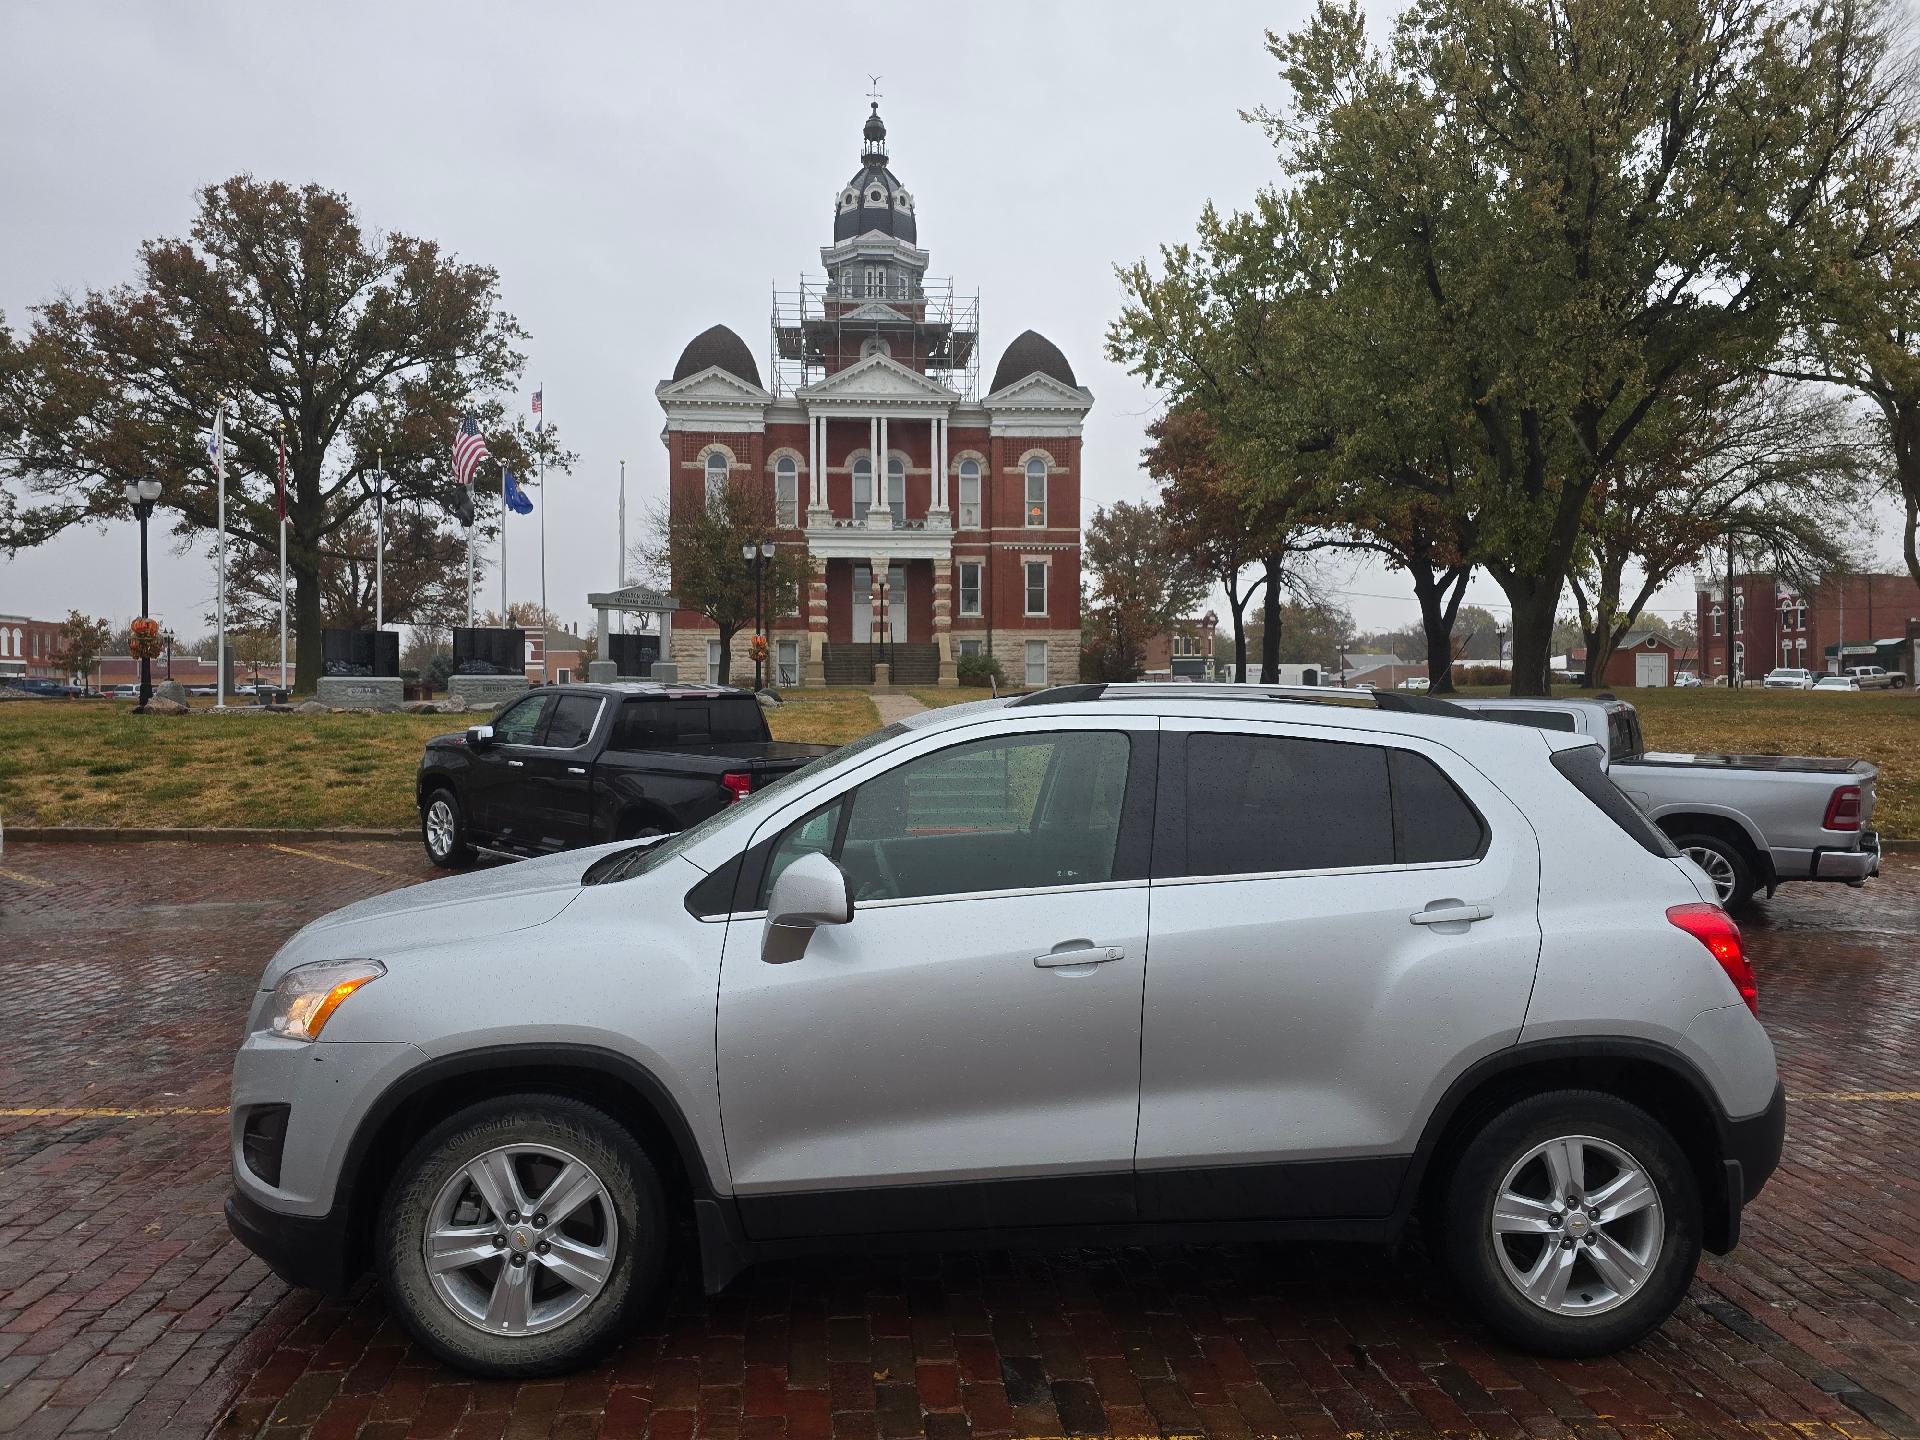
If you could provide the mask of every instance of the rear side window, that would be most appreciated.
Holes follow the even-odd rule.
[[[1248,734],[1194,733],[1187,738],[1183,829],[1184,859],[1172,873],[1200,876],[1384,865],[1394,863],[1392,808],[1386,751],[1376,746]]]
[[[621,751],[643,751],[683,745],[737,744],[764,741],[767,735],[759,705],[751,696],[726,696],[698,700],[657,699],[628,700],[622,704],[609,748]]]
[[[1397,855],[1401,864],[1420,865],[1477,859],[1485,851],[1488,833],[1477,811],[1439,767],[1422,754],[1397,749],[1389,752]]]
[[[548,747],[573,748],[586,744],[591,736],[602,702],[598,697],[565,693],[557,698],[548,725],[544,742]]]
[[[1609,779],[1601,767],[1598,747],[1583,746],[1555,752],[1551,758],[1554,768],[1648,853],[1674,859],[1679,853],[1668,837],[1643,814]]]

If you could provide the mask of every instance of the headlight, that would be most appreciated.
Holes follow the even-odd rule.
[[[307,963],[288,971],[275,986],[269,1024],[274,1034],[307,1041],[317,1039],[331,1015],[355,990],[387,973],[384,966],[376,960],[344,960]]]

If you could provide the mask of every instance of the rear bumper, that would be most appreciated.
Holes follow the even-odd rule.
[[[1740,1120],[1724,1122],[1722,1129],[1723,1198],[1725,1209],[1718,1225],[1709,1220],[1706,1239],[1708,1249],[1723,1254],[1733,1249],[1739,1240],[1743,1207],[1757,1197],[1779,1163],[1785,1142],[1786,1104],[1783,1086],[1777,1083],[1770,1103],[1760,1114]]]
[[[262,1258],[276,1275],[293,1285],[338,1294],[347,1288],[354,1272],[349,1261],[349,1238],[347,1225],[332,1214],[318,1217],[293,1216],[272,1211],[236,1191],[226,1199],[224,1211],[229,1230],[251,1251]]]
[[[1812,856],[1811,877],[1818,880],[1836,880],[1853,884],[1879,874],[1881,861],[1880,842],[1876,831],[1866,831],[1860,836],[1860,848],[1856,850],[1817,849]]]

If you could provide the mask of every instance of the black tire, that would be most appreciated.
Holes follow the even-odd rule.
[[[389,1303],[415,1339],[443,1361],[474,1374],[507,1379],[566,1373],[598,1358],[619,1340],[629,1314],[657,1294],[665,1251],[668,1217],[658,1172],[629,1134],[603,1113],[579,1101],[545,1094],[520,1094],[483,1102],[448,1118],[419,1141],[401,1164],[382,1205],[375,1242],[380,1276]],[[506,1145],[535,1145],[556,1149],[580,1161],[604,1187],[618,1228],[612,1264],[599,1291],[578,1311],[550,1329],[513,1336],[492,1334],[461,1314],[435,1288],[426,1266],[425,1237],[437,1198],[470,1162],[492,1150]],[[485,1285],[485,1270],[462,1272]],[[558,1285],[548,1273],[536,1284]]]
[[[1735,844],[1717,835],[1696,832],[1672,836],[1674,843],[1682,852],[1697,849],[1709,852],[1723,862],[1730,880],[1730,888],[1723,886],[1720,903],[1730,911],[1740,911],[1749,905],[1757,887],[1757,881],[1751,864],[1744,852]],[[1717,867],[1711,864],[1703,866],[1720,887],[1722,879],[1713,873]]]
[[[1527,1098],[1494,1116],[1470,1141],[1449,1178],[1443,1198],[1441,1247],[1447,1264],[1473,1308],[1491,1329],[1511,1344],[1530,1352],[1565,1357],[1595,1357],[1631,1345],[1663,1323],[1683,1298],[1702,1253],[1700,1199],[1694,1175],[1674,1138],[1646,1112],[1613,1096],[1596,1091],[1554,1091]],[[1522,1293],[1495,1252],[1496,1244],[1513,1244],[1508,1253],[1516,1267],[1528,1265],[1530,1236],[1497,1241],[1492,1231],[1494,1204],[1511,1169],[1535,1147],[1558,1137],[1593,1137],[1626,1153],[1650,1179],[1659,1203],[1660,1243],[1644,1280],[1627,1296],[1592,1314],[1567,1314],[1541,1306]],[[1543,1237],[1534,1255],[1564,1247],[1580,1257],[1589,1221],[1563,1216],[1554,1233]],[[1593,1298],[1606,1282],[1591,1260],[1577,1260],[1568,1292],[1571,1301]],[[1569,1247],[1569,1228],[1577,1223],[1584,1233]],[[1654,1223],[1643,1215],[1619,1223],[1630,1226]]]
[[[439,868],[458,869],[471,864],[476,854],[469,838],[468,826],[463,807],[456,793],[449,787],[442,786],[431,791],[420,807],[422,840],[430,862]],[[450,840],[443,846],[436,846],[434,821],[436,806],[444,805],[451,814]]]

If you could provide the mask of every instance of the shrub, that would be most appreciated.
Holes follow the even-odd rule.
[[[1006,684],[1004,673],[997,659],[986,655],[965,655],[958,658],[956,669],[959,684],[963,686],[985,687],[991,684],[1003,689]]]

